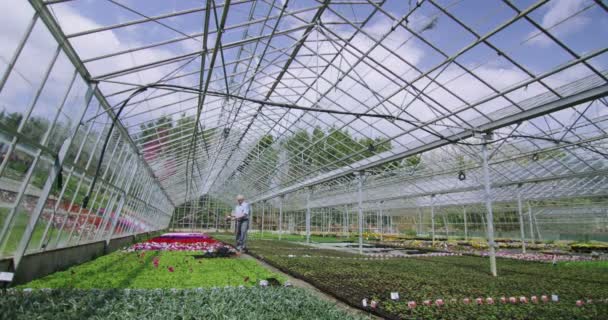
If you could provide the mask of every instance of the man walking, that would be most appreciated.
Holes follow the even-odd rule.
[[[250,205],[246,202],[243,195],[238,195],[236,199],[237,200],[237,204],[232,215],[232,219],[236,220],[236,238],[237,250],[241,251],[246,250],[246,240],[249,223]]]

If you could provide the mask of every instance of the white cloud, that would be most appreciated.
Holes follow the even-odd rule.
[[[559,38],[574,34],[582,30],[591,22],[591,18],[587,17],[582,13],[572,17],[571,16],[583,9],[587,5],[586,1],[578,0],[555,0],[548,3],[549,8],[542,19],[541,26],[544,28],[553,28],[548,32]],[[553,41],[543,34],[538,34],[540,32],[541,31],[536,30],[527,36],[530,37],[537,34],[536,36],[529,41],[530,43],[541,46],[549,46]]]

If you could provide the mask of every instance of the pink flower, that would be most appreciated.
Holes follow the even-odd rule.
[[[435,301],[435,305],[439,307],[443,306],[444,304],[444,300],[442,299],[438,299]]]
[[[169,266],[168,269],[169,272],[174,272],[174,268],[171,266]]]
[[[532,296],[531,298],[531,302],[536,304],[537,302],[538,304],[538,300],[537,296]]]
[[[584,303],[582,300],[577,300],[576,302],[576,306],[581,307],[585,304]]]
[[[506,304],[507,302],[507,298],[504,296],[503,295],[500,299],[500,301],[502,304]]]
[[[425,306],[430,306],[431,304],[431,300],[424,300],[423,303]]]
[[[407,304],[408,308],[410,309],[414,309],[416,306],[417,305],[415,301],[409,301]]]
[[[509,301],[511,304],[515,304],[517,303],[517,299],[514,297],[509,297]]]
[[[526,304],[528,303],[528,299],[526,297],[522,296],[519,298],[519,300],[520,302]]]
[[[483,299],[481,298],[476,298],[475,301],[477,305],[482,305],[483,303]]]
[[[489,297],[487,298],[486,299],[486,303],[491,305],[495,303],[494,302],[493,298]]]
[[[374,309],[377,308],[378,304],[378,302],[374,300],[372,300],[370,306],[372,306],[370,307]]]
[[[542,295],[541,297],[541,301],[545,303],[546,303],[550,300],[549,299],[547,295]]]
[[[470,299],[468,298],[464,298],[463,301],[464,304],[469,304],[470,303]]]

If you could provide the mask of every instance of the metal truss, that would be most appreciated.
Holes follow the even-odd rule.
[[[384,212],[374,221],[394,231],[393,219],[415,219],[418,233],[424,224],[419,214],[422,210],[485,205],[487,234],[492,242],[492,208],[502,204],[606,196],[607,145],[608,43],[596,24],[608,11],[603,1],[584,0],[556,16],[558,1],[541,0],[525,4],[505,0],[486,2],[473,10],[466,1],[326,0],[208,0],[196,5],[173,0],[152,5],[116,0],[89,2],[78,0],[32,0],[13,4],[32,16],[21,21],[22,37],[9,43],[11,52],[0,69],[0,97],[3,108],[0,128],[3,156],[0,167],[7,196],[0,237],[1,255],[14,256],[16,266],[25,253],[165,228],[171,222],[176,229],[218,228],[220,211],[227,210],[235,193],[245,194],[255,206],[277,208],[294,229],[301,220],[309,236],[316,212],[344,212],[343,208],[358,207],[359,231],[363,231],[366,214],[381,207]],[[89,190],[104,141],[113,120],[118,124],[110,138],[90,208],[81,208],[82,196]],[[541,209],[539,204],[531,215],[543,224],[553,217],[568,218],[558,207]],[[24,231],[13,228],[23,214],[28,223]],[[46,61],[48,66],[32,72],[29,65]],[[42,132],[32,133],[33,122],[44,123]],[[8,249],[9,239],[17,237],[18,246]],[[20,115],[16,124],[7,120],[9,115]],[[124,111],[117,120],[116,115],[124,102]]]

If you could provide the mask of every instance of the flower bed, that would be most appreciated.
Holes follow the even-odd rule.
[[[141,243],[134,244],[126,250],[127,252],[140,251],[198,251],[206,257],[228,257],[236,254],[236,250],[232,247],[216,240],[205,234],[195,233],[168,233],[157,237],[153,238]]]
[[[34,291],[30,292],[14,291],[0,296],[1,319],[27,320],[32,319],[166,319],[333,319],[359,319],[337,308],[333,304],[323,301],[302,289],[277,287],[267,288],[246,288],[197,289],[193,290],[70,290]]]
[[[577,301],[603,301],[608,295],[608,273],[605,267],[581,268],[576,266],[560,268],[548,264],[502,259],[498,262],[498,278],[492,277],[488,272],[488,259],[473,256],[417,257],[406,259],[367,260],[353,259],[326,259],[330,252],[311,251],[309,257],[303,257],[300,251],[293,250],[289,252],[289,247],[297,248],[297,244],[274,241],[250,241],[250,252],[278,268],[295,276],[302,278],[328,293],[350,304],[361,308],[363,299],[367,299],[367,309],[387,318],[424,319],[575,319],[602,319],[608,312],[608,303],[596,303],[577,305]],[[526,297],[525,303],[517,300],[515,304],[500,304],[501,296],[510,297]],[[539,303],[540,296],[559,295],[559,303]],[[391,292],[399,292],[401,300],[395,301],[390,299]],[[407,306],[412,300],[419,305],[415,309]],[[469,304],[461,303],[466,298],[471,299]],[[478,296],[482,298],[481,303],[477,303]],[[435,302],[441,299],[440,306]],[[487,297],[493,299],[488,303]]]
[[[495,256],[502,258],[519,260],[526,261],[530,261],[550,263],[557,262],[566,262],[587,261],[591,261],[595,259],[589,256],[571,255],[558,254],[542,253],[516,253],[505,251],[497,251]],[[475,255],[483,257],[486,257],[490,254],[487,252],[476,252]]]
[[[604,260],[608,257],[594,257],[590,255],[571,254],[571,253],[557,250],[559,246],[540,243],[541,244],[527,244],[527,249],[533,249],[525,254],[508,249],[521,249],[521,243],[510,241],[502,240],[498,243],[498,247],[502,249],[497,251],[496,256],[501,258],[528,261],[544,262],[548,263],[557,262],[580,261]],[[458,254],[466,254],[484,257],[488,257],[488,246],[486,242],[478,240],[464,241],[439,241],[433,246],[431,241],[413,240],[408,240],[395,243],[377,242],[378,245],[387,245],[398,248],[406,248],[430,250],[440,251]]]

